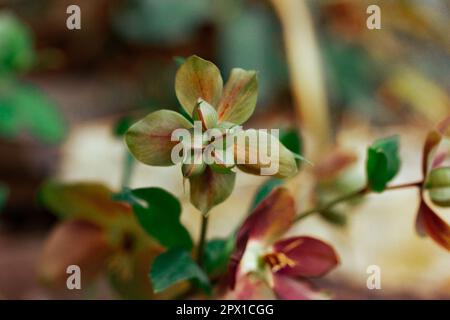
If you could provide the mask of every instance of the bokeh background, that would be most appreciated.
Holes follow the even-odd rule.
[[[401,137],[402,170],[396,179],[399,183],[420,179],[420,152],[426,131],[450,113],[450,3],[445,0],[360,1],[356,0],[128,0],[0,0],[0,299],[88,298],[118,298],[103,278],[83,292],[53,291],[40,283],[36,271],[45,238],[58,219],[39,201],[39,187],[49,179],[67,182],[98,181],[117,191],[120,187],[126,150],[121,138],[115,134],[119,125],[161,108],[180,109],[174,92],[174,77],[180,58],[196,54],[217,64],[226,79],[232,66],[259,70],[259,93],[257,110],[246,127],[281,128],[286,132],[299,131],[304,138],[304,154],[313,159],[321,159],[325,146],[338,145],[358,154],[358,162],[347,174],[347,183],[353,186],[364,183],[364,150],[373,139],[396,133]],[[413,228],[418,198],[415,190],[404,190],[370,197],[350,212],[346,226],[337,227],[315,217],[309,218],[292,232],[316,235],[334,244],[341,257],[341,266],[322,282],[342,298],[450,298],[450,255],[428,239],[419,239]],[[265,179],[239,173],[236,190],[228,201],[213,210],[210,237],[227,235],[248,211],[256,190]],[[183,201],[183,221],[196,237],[199,215],[189,203],[177,168],[156,168],[137,165],[131,179],[131,187],[161,186],[175,194]],[[382,269],[382,290],[369,291],[366,286],[366,268],[374,263]],[[299,207],[308,207],[306,196],[311,176],[301,174],[293,183]],[[382,30],[369,30],[366,26],[367,6],[375,3],[381,7]],[[66,7],[75,3],[81,7],[81,30],[68,30]],[[450,214],[443,211],[443,217],[450,222]]]

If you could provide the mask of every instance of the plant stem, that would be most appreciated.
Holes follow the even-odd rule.
[[[203,263],[204,250],[206,239],[207,228],[209,215],[202,214],[201,228],[200,233],[199,243],[197,253],[197,262],[200,267],[202,267]]]
[[[295,217],[294,222],[297,222],[315,213],[320,213],[328,210],[340,203],[351,200],[351,199],[368,194],[373,191],[369,187],[365,187],[359,190],[337,198],[326,204],[321,206],[318,206],[308,210],[302,212]],[[409,183],[393,186],[388,187],[384,190],[394,190],[407,188],[414,187],[419,187],[424,183],[422,181]]]
[[[319,47],[310,8],[307,1],[301,0],[270,0],[281,22],[290,76],[290,84],[295,104],[298,121],[304,135],[306,157],[315,163],[321,156],[332,144],[331,126],[322,61]]]
[[[124,157],[122,179],[121,184],[122,188],[129,187],[130,181],[134,166],[134,159],[132,155],[127,151],[129,150],[125,150],[125,154]]]

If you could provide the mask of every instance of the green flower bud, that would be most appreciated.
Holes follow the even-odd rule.
[[[434,203],[440,206],[446,207],[450,207],[450,167],[442,167],[434,169],[430,172],[426,185],[426,189],[429,191],[430,198]]]
[[[185,178],[189,178],[200,174],[204,172],[206,167],[206,163],[203,161],[201,152],[200,151],[198,155],[193,155],[189,157],[187,162],[183,163],[182,168],[182,173]]]

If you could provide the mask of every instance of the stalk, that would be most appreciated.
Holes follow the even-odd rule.
[[[270,0],[278,15],[283,29],[284,41],[290,73],[290,79],[291,88],[294,99],[299,127],[304,128],[306,157],[314,162],[332,145],[332,138],[328,106],[319,48],[316,39],[312,18],[309,9],[305,0]]]
[[[200,233],[199,243],[197,253],[197,262],[200,267],[204,266],[203,265],[204,247],[205,247],[206,239],[207,227],[208,225],[209,215],[202,214],[201,228]]]

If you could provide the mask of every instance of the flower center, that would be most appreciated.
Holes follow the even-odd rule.
[[[296,266],[296,262],[288,257],[283,253],[279,252],[274,252],[264,255],[263,258],[264,262],[268,264],[273,272],[276,272],[283,268],[287,266],[292,267]]]

